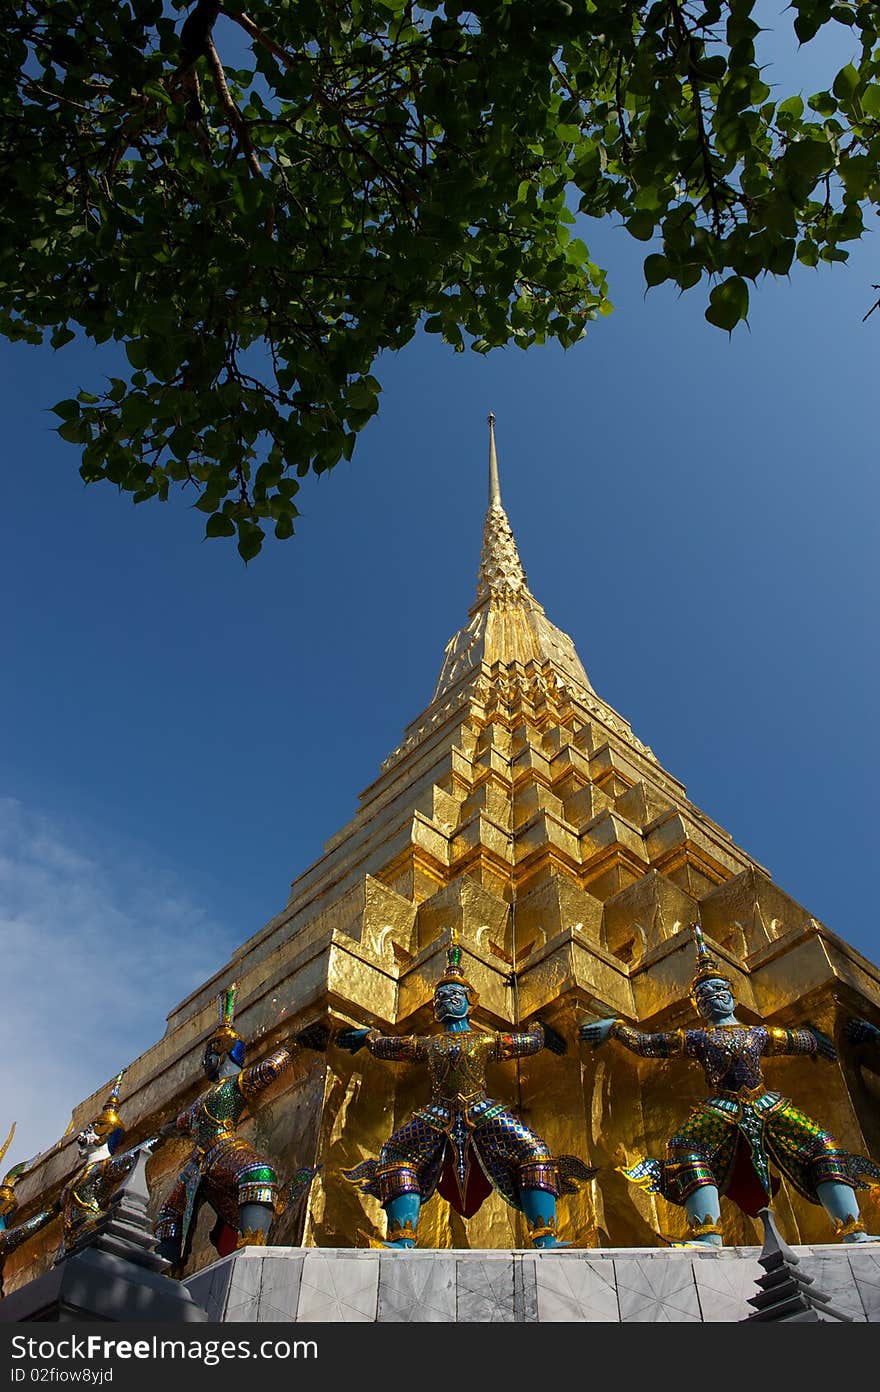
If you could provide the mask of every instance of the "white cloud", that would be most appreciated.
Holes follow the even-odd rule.
[[[229,930],[211,920],[168,869],[150,865],[146,848],[131,847],[113,835],[59,826],[13,799],[0,797],[0,962],[2,966],[3,1004],[0,1028],[3,1085],[0,1100],[0,1145],[13,1119],[18,1122],[15,1139],[3,1163],[3,1169],[52,1145],[65,1132],[73,1106],[101,1086],[164,1034],[166,1014],[226,959],[235,945]]]

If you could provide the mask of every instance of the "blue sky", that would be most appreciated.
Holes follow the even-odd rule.
[[[457,355],[424,335],[376,371],[384,387],[379,416],[362,436],[353,461],[303,487],[299,533],[244,568],[231,544],[201,541],[203,519],[184,498],[137,508],[110,487],[80,484],[77,451],[54,435],[51,403],[95,382],[106,360],[75,344],[61,351],[0,347],[6,464],[0,566],[4,604],[0,784],[0,938],[4,967],[4,1116],[20,1124],[7,1164],[47,1146],[65,1130],[71,1107],[162,1035],[166,1013],[284,904],[289,885],[347,818],[405,726],[428,702],[446,643],[473,599],[486,485],[486,412],[495,410],[504,498],[532,588],[554,622],[572,635],[597,691],[621,711],[698,804],[766,866],[786,891],[875,961],[880,955],[874,904],[878,535],[876,368],[880,314],[862,324],[880,268],[874,236],[853,251],[851,263],[763,284],[754,295],[750,323],[730,339],[704,322],[705,291],[642,290],[642,246],[610,226],[578,229],[609,272],[616,312],[566,355],[554,348]]]

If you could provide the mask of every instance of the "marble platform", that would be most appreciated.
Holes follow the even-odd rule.
[[[253,1246],[223,1258],[187,1279],[184,1284],[211,1320],[231,1322],[612,1322],[737,1322],[752,1313],[746,1300],[757,1293],[759,1247],[725,1248],[713,1253],[687,1249],[573,1249],[544,1252],[524,1251],[309,1249]],[[802,1268],[832,1300],[836,1308],[859,1322],[880,1322],[880,1243],[860,1246],[795,1247]]]

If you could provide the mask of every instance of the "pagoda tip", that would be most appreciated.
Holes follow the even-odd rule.
[[[487,420],[489,427],[490,438],[489,451],[489,505],[501,502],[499,478],[494,429],[495,419],[494,413],[490,411]]]

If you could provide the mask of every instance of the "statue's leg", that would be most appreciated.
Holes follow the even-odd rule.
[[[179,1269],[182,1258],[182,1242],[183,1222],[186,1200],[186,1193],[183,1184],[177,1181],[159,1209],[154,1230],[157,1241],[156,1251],[159,1256],[170,1262],[175,1270]]]
[[[666,1158],[661,1170],[660,1192],[672,1203],[683,1207],[687,1215],[689,1230],[685,1242],[710,1247],[719,1247],[724,1244],[720,1220],[720,1196],[717,1176],[728,1172],[739,1140],[737,1130],[713,1116],[710,1112],[699,1109],[690,1116],[668,1142]]]
[[[559,1190],[559,1178],[558,1169],[549,1152],[537,1137],[530,1137],[532,1153],[519,1169],[519,1188],[520,1206],[525,1217],[529,1235],[535,1247],[543,1249],[569,1245],[559,1242],[557,1224],[557,1198]]]
[[[688,1217],[690,1233],[687,1240],[696,1244],[718,1247],[722,1246],[722,1233],[720,1223],[720,1201],[719,1190],[715,1185],[703,1184],[691,1192],[684,1200],[683,1206]]]
[[[384,1205],[387,1221],[387,1232],[386,1247],[396,1249],[412,1249],[415,1245],[415,1236],[421,1203],[419,1195],[413,1192],[404,1192],[387,1201]]]
[[[789,1103],[772,1119],[771,1142],[775,1152],[773,1158],[783,1173],[797,1182],[799,1188],[813,1191],[834,1224],[836,1236],[846,1243],[877,1241],[866,1233],[851,1177],[853,1157],[843,1148],[833,1135]]]
[[[377,1174],[381,1200],[387,1219],[386,1248],[408,1249],[415,1247],[415,1238],[421,1204],[421,1192],[416,1168],[411,1162],[398,1159],[388,1159],[384,1146],[380,1156],[380,1165]]]
[[[252,1245],[266,1245],[269,1231],[278,1208],[278,1183],[275,1169],[261,1160],[256,1164],[252,1162],[238,1172],[237,1177],[238,1228],[239,1234],[237,1244],[239,1248]]]
[[[877,1240],[866,1232],[865,1226],[860,1217],[858,1202],[853,1187],[840,1181],[827,1181],[816,1185],[817,1197],[834,1223],[836,1233],[844,1243],[854,1243]]]
[[[416,1232],[422,1201],[432,1197],[445,1143],[445,1132],[427,1123],[419,1113],[414,1113],[388,1139],[380,1150],[375,1175],[378,1197],[387,1216],[387,1232],[384,1246],[396,1249],[409,1249],[415,1246]]]
[[[238,1215],[239,1236],[237,1246],[266,1245],[268,1233],[275,1216],[274,1204],[248,1202],[239,1204]]]
[[[552,1193],[541,1189],[521,1189],[520,1198],[522,1211],[526,1218],[529,1235],[536,1248],[550,1248],[569,1245],[558,1241],[556,1199]]]

